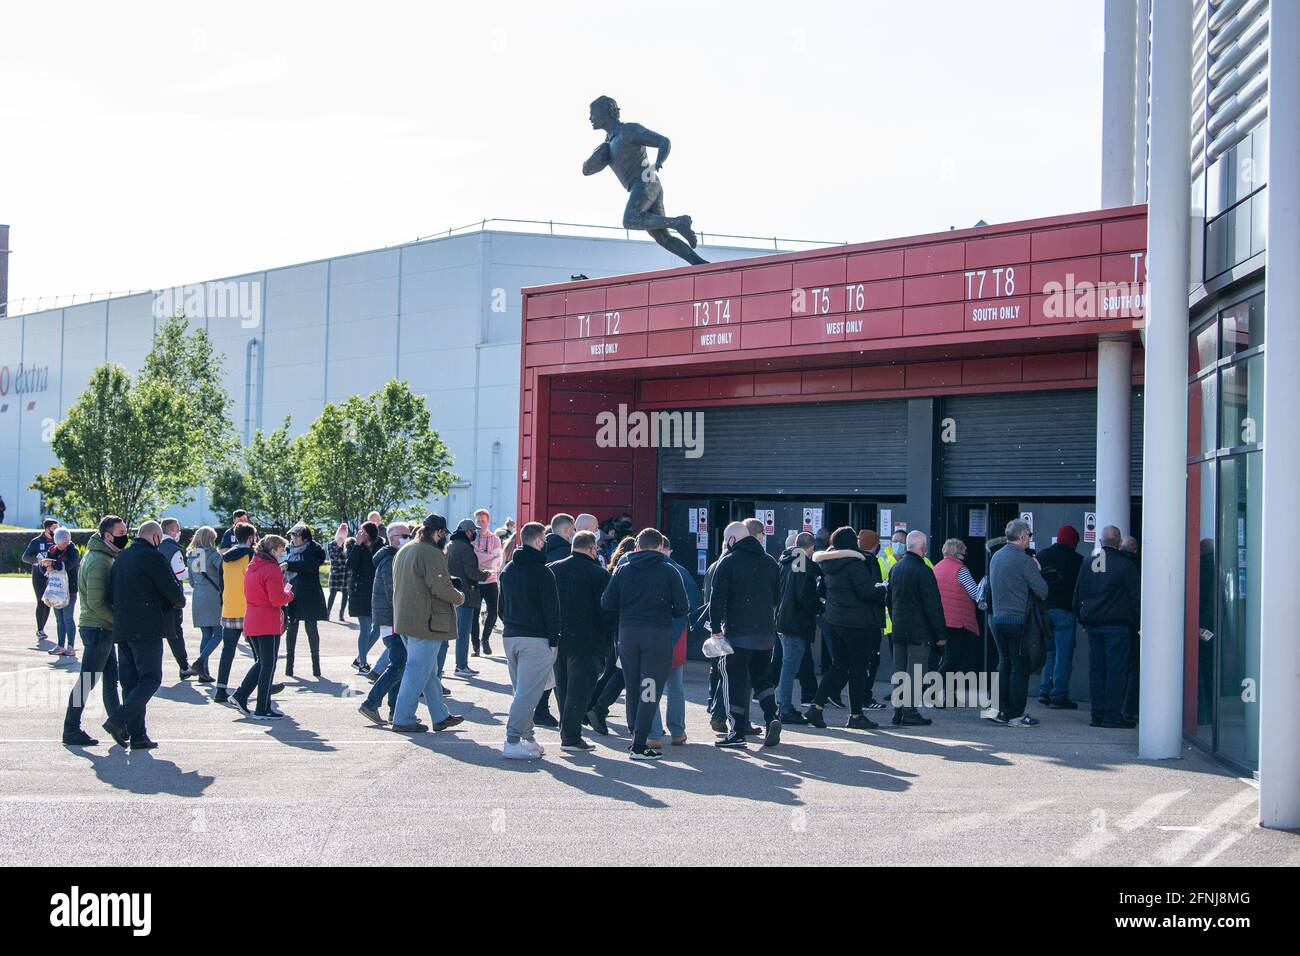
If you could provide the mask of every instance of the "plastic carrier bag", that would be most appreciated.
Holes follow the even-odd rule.
[[[67,607],[70,598],[69,583],[67,573],[61,570],[53,570],[48,572],[46,586],[42,598],[43,602],[51,608],[56,609]]]

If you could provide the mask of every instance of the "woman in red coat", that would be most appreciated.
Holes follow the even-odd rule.
[[[281,565],[287,553],[287,540],[274,534],[262,538],[244,576],[243,584],[247,607],[244,619],[244,635],[255,648],[256,659],[237,690],[227,700],[245,715],[261,720],[279,719],[285,716],[272,706],[270,700],[271,685],[276,664],[276,643],[284,627],[284,608],[293,600],[293,590],[285,581]],[[255,686],[257,690],[256,709],[250,713],[247,700]]]

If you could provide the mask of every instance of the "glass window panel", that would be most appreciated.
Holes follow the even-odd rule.
[[[1234,305],[1222,313],[1223,336],[1223,355],[1228,356],[1264,344],[1264,294],[1260,293],[1248,300]]]
[[[1188,405],[1188,456],[1192,457],[1212,451],[1216,448],[1216,427],[1218,406],[1216,397],[1215,376],[1211,374],[1194,382],[1189,386]]]
[[[1268,221],[1267,206],[1267,189],[1263,189],[1252,198],[1251,202],[1250,255],[1255,255],[1266,250]]]
[[[1215,462],[1202,462],[1188,467],[1187,508],[1188,564],[1186,583],[1187,670],[1191,684],[1196,687],[1195,706],[1185,710],[1184,728],[1209,747],[1213,747],[1213,724],[1215,673],[1214,635],[1217,630],[1216,608],[1215,525]]]
[[[1258,766],[1259,585],[1261,521],[1260,502],[1263,454],[1253,453],[1220,460],[1217,549],[1218,575],[1219,629],[1213,639],[1218,673],[1217,702],[1217,751],[1222,755],[1251,768]]]
[[[1246,361],[1221,370],[1220,391],[1221,419],[1219,437],[1219,448],[1229,448],[1244,445],[1258,444],[1263,441],[1262,396],[1263,372],[1262,355],[1257,355]]]
[[[1252,134],[1252,154],[1251,187],[1257,189],[1267,184],[1269,172],[1268,165],[1268,124],[1266,120]]]
[[[1218,357],[1218,324],[1212,321],[1201,328],[1191,333],[1189,341],[1189,375],[1194,375],[1215,362]]]

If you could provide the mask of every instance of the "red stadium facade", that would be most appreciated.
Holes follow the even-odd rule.
[[[1098,342],[1104,338],[1137,338],[1143,323],[1146,227],[1145,207],[1137,206],[841,247],[524,289],[519,489],[520,519],[546,521],[552,513],[589,511],[603,518],[628,511],[636,525],[669,524],[666,500],[674,494],[780,499],[865,498],[875,502],[873,519],[928,529],[943,521],[943,448],[918,455],[916,399],[924,399],[919,428],[940,443],[945,422],[956,432],[951,459],[956,473],[964,420],[942,414],[959,396],[988,394],[1032,412],[1036,393],[1083,396],[1096,387]],[[744,474],[703,479],[729,487],[663,487],[671,450],[598,441],[600,412],[703,410],[704,460],[710,458],[710,416],[724,416],[723,427],[750,420],[750,450],[756,462],[776,453],[788,462],[789,480],[776,487],[744,487]],[[799,452],[826,439],[817,417],[834,403],[854,403],[850,423],[876,414],[872,402],[897,407],[906,431],[870,448],[842,447],[843,457],[861,456],[862,486],[805,495],[799,474],[818,475],[817,458]],[[787,421],[794,433],[762,416],[737,420],[729,407],[802,406],[819,403]],[[873,462],[888,472],[895,458],[909,458],[902,487],[871,489]],[[1087,499],[1078,483],[1056,496],[1051,488],[1023,488],[1018,497]],[[982,406],[965,402],[976,430],[991,424],[974,420]],[[1132,368],[1141,369],[1139,345]]]

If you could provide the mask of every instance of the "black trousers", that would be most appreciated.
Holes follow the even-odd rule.
[[[561,743],[574,743],[581,739],[582,723],[601,668],[601,659],[595,654],[568,653],[562,642],[558,649],[555,669],[557,702],[560,709]]]
[[[43,631],[52,609],[42,601],[48,581],[45,575],[32,575],[32,583],[36,598],[35,616],[37,631]]]
[[[302,622],[307,636],[312,664],[313,673],[316,677],[320,675],[320,639],[317,620],[304,620]],[[289,619],[287,631],[286,673],[292,673],[295,656],[296,643],[299,623],[299,619]]]
[[[234,696],[246,704],[255,687],[257,691],[255,714],[269,714],[270,698],[270,691],[275,668],[279,635],[250,635],[249,640],[256,652],[254,665],[249,669]]]
[[[613,706],[624,689],[624,680],[622,671],[619,667],[616,647],[611,646],[609,653],[604,657],[604,668],[590,697],[588,708],[604,716],[608,715],[609,708]]]
[[[945,627],[946,641],[944,646],[939,671],[945,675],[949,673],[974,674],[980,670],[981,664],[979,659],[980,635],[963,628]]]
[[[223,628],[223,640],[216,684],[217,691],[228,691],[228,680],[242,630],[238,628]]]
[[[490,647],[490,642],[497,620],[499,601],[499,583],[479,583],[480,594],[485,613],[480,626],[480,620],[478,614],[474,615],[471,631],[471,644],[476,651],[483,647]],[[480,635],[484,635],[481,640]]]
[[[847,684],[849,692],[849,715],[859,715],[869,699],[867,679],[868,665],[874,656],[878,662],[881,633],[880,629],[851,627],[828,623],[826,627],[832,646],[832,667],[824,673],[814,701],[817,706],[824,707],[828,699]]]
[[[770,650],[754,650],[736,647],[732,654],[717,659],[721,689],[720,696],[729,701],[727,716],[729,732],[744,734],[756,732],[749,720],[751,698],[757,696],[765,723],[777,717],[777,710],[774,687],[771,681]]]
[[[340,620],[342,620],[346,612],[347,604],[347,587],[340,588],[330,587],[327,601],[326,612],[327,618],[332,612],[332,608],[336,595],[341,595],[340,610]]]
[[[181,672],[189,669],[189,660],[183,632],[183,608],[174,608],[169,613],[172,618],[172,625],[173,633],[166,638],[169,648]]]
[[[923,686],[917,679],[916,669],[920,667],[922,679],[929,668],[931,645],[911,644],[895,641],[893,648],[893,662],[895,674],[907,673],[910,682],[911,694],[905,696],[901,710],[906,713],[914,713],[920,704]]]
[[[64,734],[73,733],[81,729],[81,719],[85,704],[97,681],[101,684],[101,693],[106,714],[111,715],[120,705],[118,682],[119,678],[116,655],[111,629],[82,628],[83,653],[78,681],[70,693],[64,723]]]
[[[122,702],[110,716],[112,722],[125,727],[132,741],[143,739],[147,735],[146,726],[147,705],[160,686],[162,677],[162,638],[123,642],[117,645],[119,678],[123,693]]]
[[[673,636],[670,626],[660,629],[648,628],[620,629],[618,648],[626,690],[625,697],[628,727],[632,735],[633,751],[645,749],[647,741],[665,684],[671,672]]]

